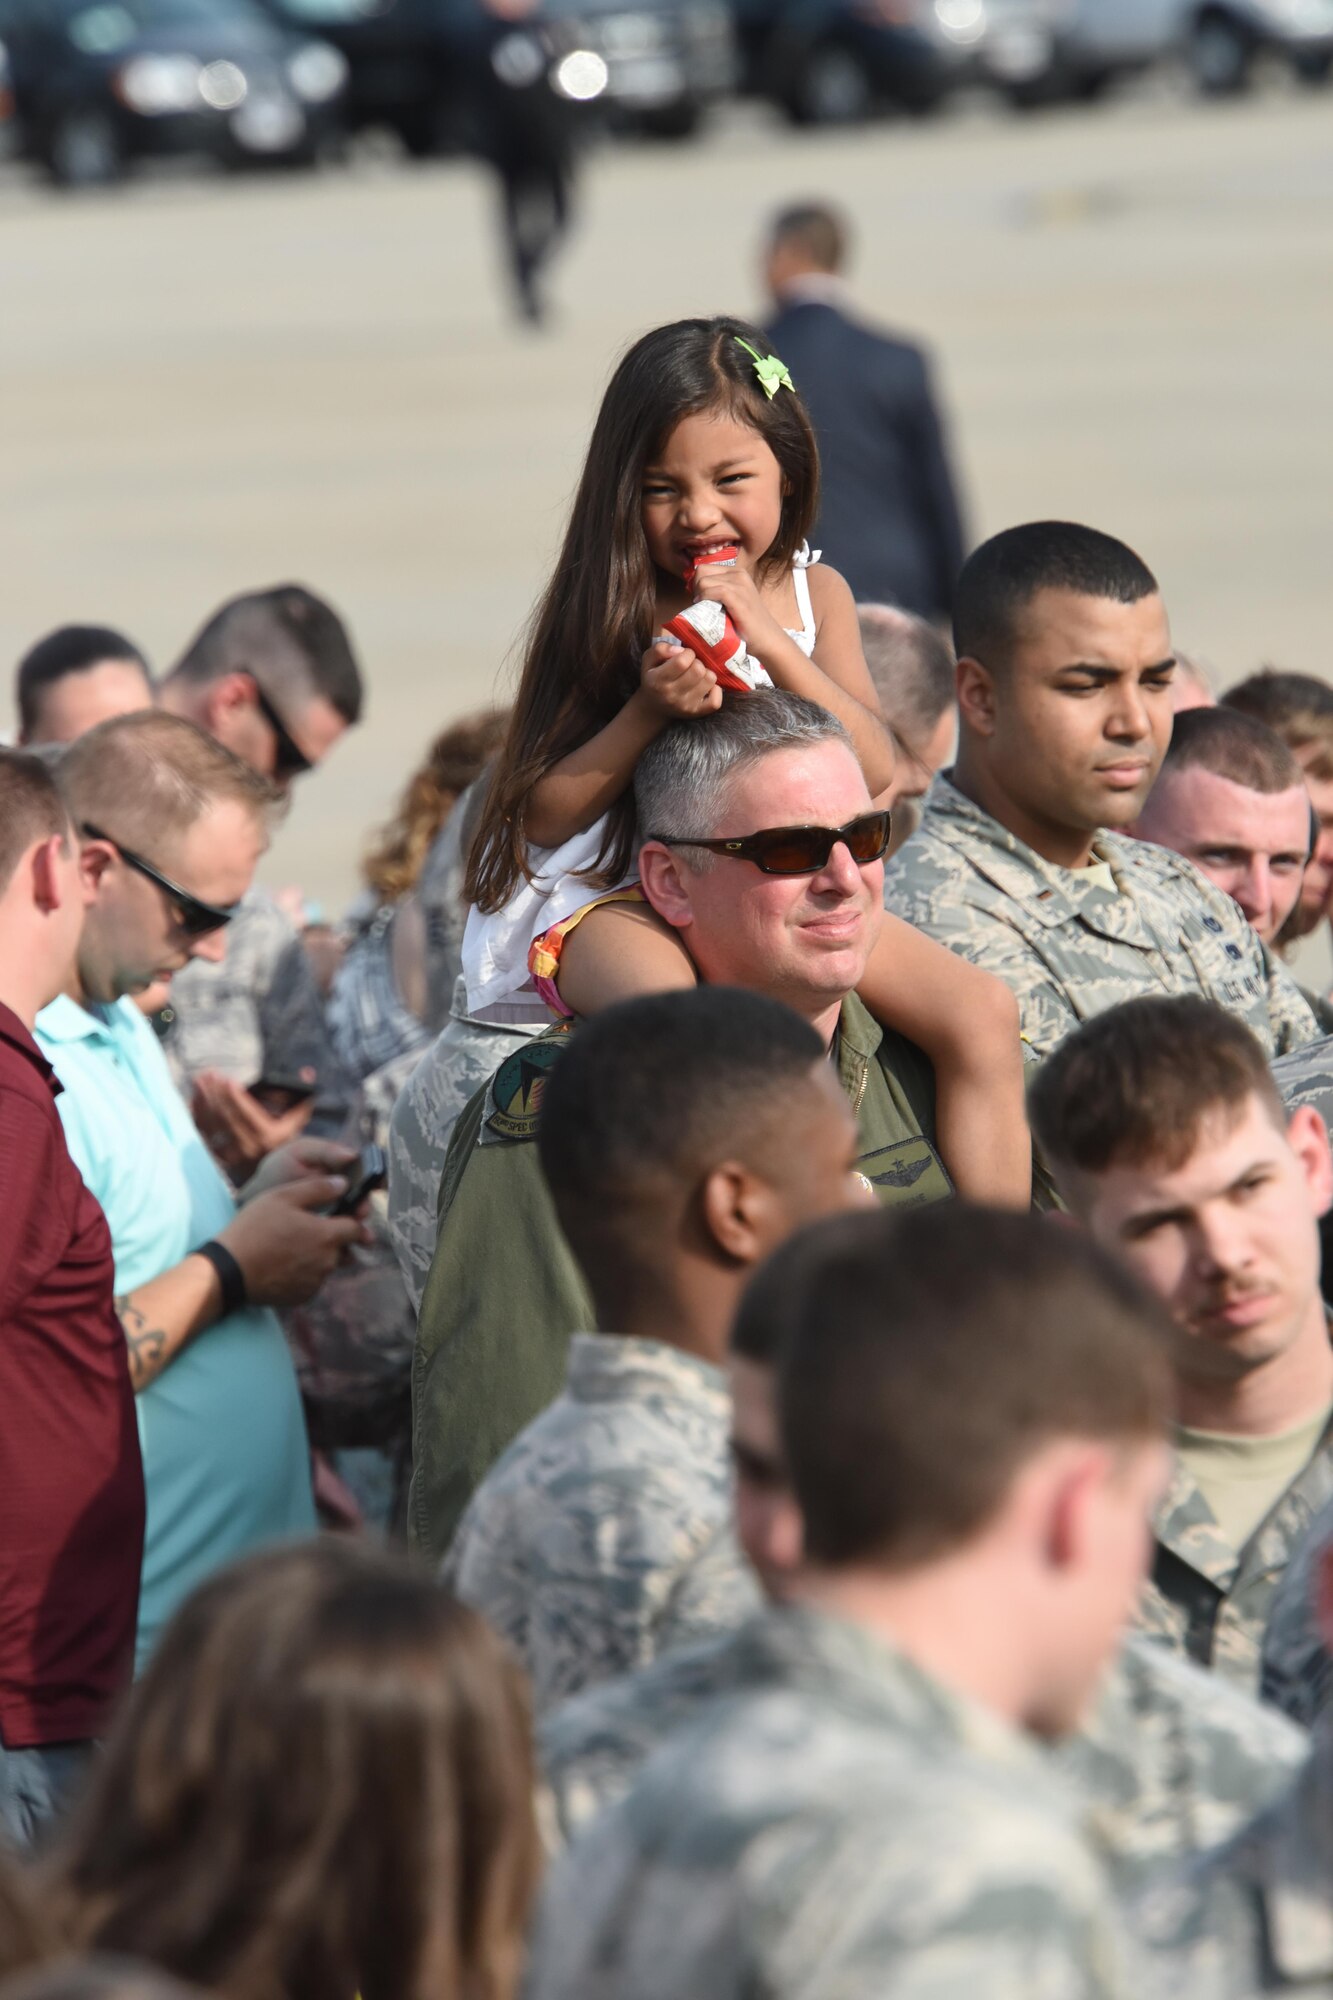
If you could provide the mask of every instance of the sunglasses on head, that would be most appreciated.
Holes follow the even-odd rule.
[[[257,706],[274,735],[276,743],[274,778],[293,777],[314,769],[313,763],[292,737],[282,716],[255,677],[250,675],[255,688]]]
[[[816,874],[828,864],[835,845],[844,844],[856,865],[866,865],[882,858],[889,843],[892,816],[885,810],[863,814],[836,828],[803,825],[764,829],[749,835],[726,839],[680,839],[670,835],[649,835],[669,846],[697,847],[729,857],[752,861],[764,873],[777,876],[799,876]]]
[[[202,901],[163,874],[139,855],[93,824],[84,822],[81,829],[84,837],[103,841],[115,848],[125,865],[152,882],[166,897],[180,930],[190,938],[201,937],[226,926],[236,913],[238,905],[218,906]]]

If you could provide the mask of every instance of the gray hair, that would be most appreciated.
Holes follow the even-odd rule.
[[[713,838],[722,811],[727,788],[734,775],[777,751],[835,741],[852,748],[850,734],[839,720],[814,702],[782,689],[728,699],[716,713],[699,719],[683,719],[665,729],[639,758],[634,783],[638,824],[642,838],[659,838],[667,842]],[[693,873],[704,873],[717,858],[696,850],[685,858]]]

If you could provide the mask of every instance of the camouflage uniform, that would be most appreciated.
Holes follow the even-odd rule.
[[[1269,1626],[1279,1584],[1313,1519],[1333,1496],[1333,1424],[1331,1420],[1309,1462],[1238,1552],[1223,1537],[1207,1501],[1183,1463],[1177,1461],[1155,1521],[1156,1551],[1152,1573],[1140,1603],[1137,1622],[1142,1630],[1252,1693],[1260,1692]]]
[[[266,891],[252,887],[226,930],[227,956],[219,963],[194,959],[173,976],[169,1007],[164,1011],[166,1052],[177,1081],[188,1095],[188,1083],[202,1070],[213,1068],[247,1086],[265,1075],[294,1075],[309,1066],[319,1079],[315,1115],[309,1130],[323,1136],[336,1135],[347,1115],[350,1091],[326,1026],[323,1002],[297,931]]]
[[[1326,1036],[1276,1060],[1273,1065],[1273,1074],[1289,1111],[1307,1104],[1317,1110],[1327,1126],[1333,1129],[1333,1037]]]
[[[1104,1874],[1078,1829],[1075,1804],[1036,1747],[992,1714],[948,1691],[864,1629],[798,1607],[761,1611],[734,1643],[743,1652],[736,1683],[718,1694],[644,1766],[630,1792],[584,1833],[552,1871],[535,1935],[527,2000],[860,2000],[983,2000],[1088,2000],[1132,1991],[1120,1972],[1116,1917]]]
[[[1040,1056],[1046,1055],[1080,1023],[1119,1002],[1145,994],[1200,992],[1249,1024],[1269,1054],[1285,1052],[1312,1039],[1319,1031],[1290,974],[1263,946],[1233,901],[1207,881],[1191,863],[1167,849],[1102,831],[1093,842],[1093,857],[1110,865],[1121,895],[1046,861],[942,777],[933,787],[919,829],[887,866],[885,896],[887,908],[1008,983],[1019,998],[1022,1033]]]
[[[1333,1662],[1321,1629],[1317,1608],[1318,1572],[1333,1543],[1333,1504],[1332,1500],[1317,1515],[1300,1542],[1279,1581],[1268,1620],[1263,1651],[1261,1691],[1263,1698],[1309,1728],[1315,1725],[1328,1708],[1333,1692]]]
[[[468,1103],[510,1055],[532,1039],[532,1030],[471,1022],[466,1016],[462,976],[457,980],[455,1012],[428,1050],[413,1062],[393,1107],[388,1136],[389,1182],[388,1229],[414,1312],[419,1312],[436,1245],[442,1172],[455,1124]]]
[[[566,1391],[523,1432],[474,1493],[444,1566],[443,1579],[510,1641],[528,1673],[538,1713],[585,1687],[647,1664],[663,1651],[730,1630],[759,1603],[758,1589],[732,1534],[728,1441],[730,1402],[725,1374],[708,1362],[657,1341],[583,1334],[571,1343]]]
[[[462,973],[462,941],[467,911],[464,889],[465,864],[464,841],[473,832],[473,805],[479,803],[475,784],[461,795],[429,850],[414,890],[423,917],[426,984],[426,1027],[434,1034],[443,1029],[454,1005],[456,984]]]
[[[1227,1837],[1277,1794],[1309,1749],[1306,1734],[1255,1701],[1141,1636],[1131,1634],[1106,1675],[1097,1704],[1083,1726],[1055,1755],[1086,1805],[1085,1827],[1123,1889],[1138,1884],[1163,1861],[1202,1851]],[[749,1643],[739,1634],[728,1639],[675,1652],[637,1675],[591,1690],[548,1715],[539,1732],[539,1751],[554,1823],[562,1840],[571,1839],[593,1816],[626,1794],[639,1769],[672,1732],[694,1719],[708,1702],[740,1685]]]
[[[1287,1790],[1230,1842],[1146,1892],[1134,1915],[1139,1936],[1162,1958],[1158,1990],[1190,2000],[1203,1993],[1225,2000],[1255,2000],[1258,1995],[1281,1994],[1291,2000],[1324,2000],[1333,1988],[1333,1738],[1322,1728],[1301,1772]]]
[[[558,1058],[571,1027],[566,1024],[519,1046],[457,1120],[440,1183],[438,1236],[419,1315],[412,1381],[413,1468],[409,1535],[433,1561],[442,1558],[474,1487],[510,1442],[561,1391],[571,1335],[596,1321],[581,1274],[559,1228],[533,1143],[545,1070]],[[902,1038],[880,1030],[853,993],[843,1004],[837,1052],[840,1077],[856,1112],[863,1150],[859,1165],[886,1203],[907,1205],[947,1198],[952,1186],[933,1146],[935,1077],[923,1054]]]

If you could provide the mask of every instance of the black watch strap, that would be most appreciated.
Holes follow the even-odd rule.
[[[216,1240],[210,1240],[197,1247],[194,1253],[206,1259],[212,1266],[218,1278],[221,1291],[221,1317],[225,1318],[247,1306],[248,1294],[244,1274],[237,1260],[227,1248]]]

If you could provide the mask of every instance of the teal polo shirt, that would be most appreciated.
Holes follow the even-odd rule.
[[[279,1322],[269,1309],[251,1308],[228,1316],[197,1335],[135,1400],[148,1501],[136,1657],[140,1668],[177,1605],[209,1574],[250,1549],[316,1530],[304,1419],[293,1366]],[[178,1265],[192,1250],[224,1229],[236,1213],[232,1194],[188,1115],[151,1026],[130,1000],[84,1008],[63,995],[39,1014],[34,1035],[64,1088],[56,1101],[72,1157],[106,1215],[113,1243],[116,1294],[125,1294]]]

